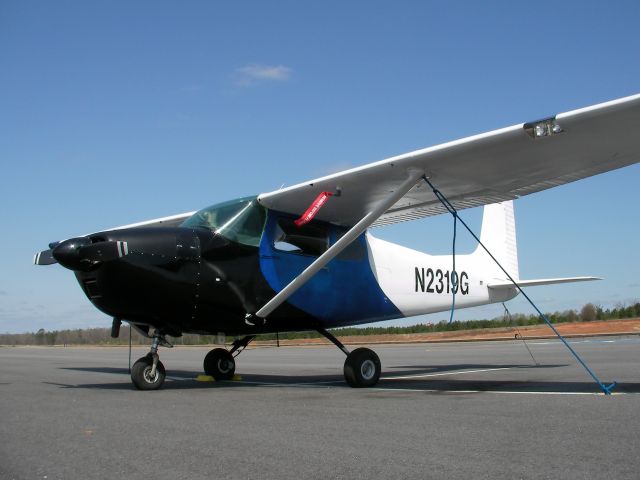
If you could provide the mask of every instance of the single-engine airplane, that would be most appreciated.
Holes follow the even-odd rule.
[[[233,200],[196,211],[119,227],[50,244],[50,248],[35,255],[36,265],[59,264],[73,271],[91,304],[113,318],[112,335],[117,337],[122,320],[152,339],[150,353],[135,362],[130,375],[136,388],[148,391],[162,387],[166,371],[158,356],[159,345],[170,346],[165,337],[187,333],[236,335],[230,349],[217,348],[206,354],[203,371],[217,379],[230,379],[235,371],[235,358],[257,334],[316,329],[345,353],[344,378],[351,387],[375,386],[382,370],[378,356],[367,347],[350,351],[326,329],[437,312],[475,306],[507,301],[519,293],[509,276],[521,287],[595,279],[586,277],[527,280],[519,279],[513,199],[638,162],[640,158],[640,94],[412,152],[260,195]],[[506,275],[482,249],[466,255],[450,256],[433,256],[375,238],[367,229],[448,212],[428,183],[434,184],[456,210],[484,205],[480,240],[510,275]]]

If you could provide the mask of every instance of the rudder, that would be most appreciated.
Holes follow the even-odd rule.
[[[483,244],[515,280],[519,278],[516,232],[513,200],[484,206],[480,239]],[[479,245],[474,254],[480,256],[487,265],[488,270],[503,278],[504,274]]]

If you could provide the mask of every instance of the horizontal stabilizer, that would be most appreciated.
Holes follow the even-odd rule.
[[[586,276],[576,277],[556,278],[546,279],[524,280],[520,280],[516,283],[521,287],[538,286],[565,283],[581,282],[585,281],[602,280],[598,277]],[[488,287],[492,289],[501,289],[514,288],[513,282],[508,281],[503,282],[497,282],[488,284]]]
[[[56,259],[53,257],[51,248],[37,253],[34,257],[34,265],[49,265],[57,263]]]

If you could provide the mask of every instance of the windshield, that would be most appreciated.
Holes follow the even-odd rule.
[[[197,212],[183,222],[181,226],[188,227],[205,227],[210,229],[230,240],[243,244],[253,246],[259,246],[260,241],[266,218],[266,211],[257,201],[257,197],[246,197],[210,206]]]

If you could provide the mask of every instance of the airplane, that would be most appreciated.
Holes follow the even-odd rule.
[[[526,280],[519,277],[513,201],[520,197],[639,162],[640,153],[640,98],[639,94],[419,150],[266,193],[224,202],[195,211],[118,227],[51,243],[48,249],[35,255],[35,265],[59,264],[73,271],[85,295],[96,308],[113,318],[111,335],[117,338],[122,320],[151,340],[150,353],[133,363],[131,381],[140,390],[160,389],[167,374],[158,354],[159,346],[171,346],[166,336],[180,337],[183,333],[221,334],[236,337],[229,348],[214,348],[204,357],[204,372],[218,380],[233,378],[237,357],[258,334],[317,330],[345,353],[344,378],[351,387],[374,387],[380,378],[381,359],[369,348],[348,349],[327,329],[406,317],[501,302],[514,298],[522,287],[597,279],[593,276]],[[471,254],[433,256],[376,238],[368,229],[484,205],[480,241],[494,258],[479,247]]]

